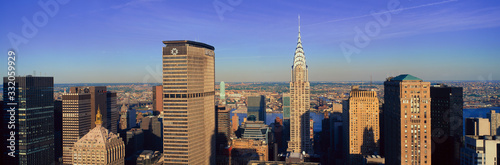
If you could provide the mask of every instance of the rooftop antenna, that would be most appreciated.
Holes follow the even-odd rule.
[[[300,34],[300,13],[298,16],[298,28]]]
[[[372,75],[370,75],[370,87],[372,87]]]
[[[33,76],[36,76],[36,71],[34,69],[33,74]]]

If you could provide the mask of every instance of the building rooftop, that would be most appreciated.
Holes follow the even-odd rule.
[[[394,81],[404,81],[413,80],[417,80],[422,81],[422,79],[416,77],[409,74],[402,74],[398,76],[391,79],[389,80]]]
[[[180,44],[184,43],[198,46],[207,48],[212,50],[216,49],[212,46],[201,42],[192,41],[188,40],[172,40],[170,41],[163,41],[164,44]]]

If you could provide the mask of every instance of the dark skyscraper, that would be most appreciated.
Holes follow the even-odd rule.
[[[63,131],[62,124],[62,100],[55,100],[54,103],[54,135],[55,143],[54,141],[55,153],[54,151],[55,156],[55,160],[58,161],[59,158],[63,156],[62,153],[63,152],[62,148],[63,142],[62,136]]]
[[[144,150],[162,151],[162,146],[163,142],[162,137],[162,131],[163,131],[162,127],[163,125],[160,120],[157,116],[147,116],[142,119],[142,121],[140,125],[142,130],[143,130],[145,142],[144,140]]]
[[[435,149],[432,154],[432,162],[436,164],[447,164],[451,162],[453,164],[460,164],[460,148],[462,143],[463,129],[463,87],[451,87],[444,85],[433,85],[430,89],[430,95],[432,100],[431,104],[432,134],[432,141]]]
[[[266,121],[266,106],[265,97],[264,95],[260,95],[258,96],[250,96],[249,95],[247,105],[248,103],[247,115],[249,120],[254,118],[255,116],[255,121]]]
[[[117,103],[117,97],[116,92],[112,92],[108,91],[106,94],[106,102],[107,106],[106,113],[107,123],[105,126],[109,131],[115,133],[113,134],[117,134],[118,121],[119,115],[119,111]]]
[[[230,119],[230,109],[226,109],[226,107],[221,105],[217,107],[217,149],[223,149],[229,145],[230,139],[230,132],[231,128]]]
[[[0,164],[50,164],[54,163],[54,104],[53,89],[54,85],[53,77],[41,77],[27,76],[25,77],[15,77],[17,92],[15,96],[18,101],[18,110],[16,110],[15,126],[17,127],[16,133],[18,136],[15,141],[16,143],[15,159],[2,152],[2,158]],[[4,102],[9,102],[8,88],[4,88]],[[8,78],[4,76],[4,87],[8,87]],[[9,134],[3,134],[2,142],[9,138]],[[4,119],[8,119],[11,117],[9,113],[5,113]],[[2,148],[8,146],[3,144]]]

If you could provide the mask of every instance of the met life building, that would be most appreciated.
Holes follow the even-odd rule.
[[[178,41],[164,41],[163,54],[163,109],[164,137],[163,142],[164,160],[164,164],[215,164],[215,111],[214,107],[215,91],[214,62],[215,58],[214,53],[214,47],[203,43],[185,40]]]

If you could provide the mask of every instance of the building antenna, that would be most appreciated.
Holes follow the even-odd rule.
[[[298,28],[300,34],[300,13],[298,16]]]
[[[372,75],[370,75],[370,87],[372,87]]]

